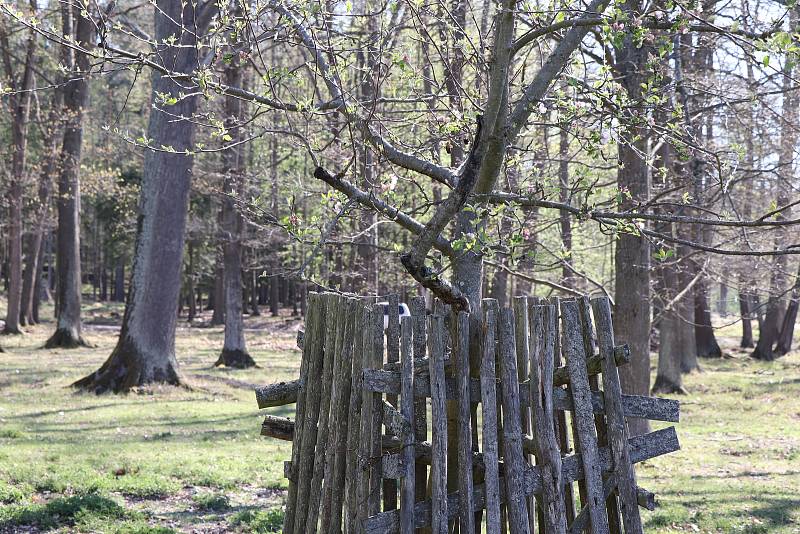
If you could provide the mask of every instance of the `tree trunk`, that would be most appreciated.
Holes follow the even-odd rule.
[[[792,291],[790,300],[785,314],[783,320],[775,351],[779,355],[786,355],[791,349],[795,325],[798,313],[798,300],[800,297],[800,267],[798,267],[798,271]]]
[[[260,316],[259,303],[259,287],[258,274],[256,270],[250,270],[249,273],[249,277],[251,289],[250,294],[250,312],[251,316]]]
[[[273,275],[269,280],[270,300],[270,311],[272,316],[275,317],[279,315],[279,309],[280,305],[279,302],[280,294],[279,279],[277,275]]]
[[[154,147],[171,147],[170,151],[147,150],[145,154],[133,273],[120,335],[116,348],[98,371],[76,382],[75,386],[99,392],[110,391],[118,392],[153,383],[180,384],[181,380],[175,355],[176,308],[179,296],[186,219],[193,166],[194,130],[192,119],[197,107],[197,95],[186,96],[184,86],[154,71],[152,93],[154,108],[162,102],[160,95],[170,95],[178,100],[166,113],[153,108],[150,114],[147,137],[152,140]],[[204,14],[195,12],[195,3],[181,3],[174,0],[158,0],[155,9],[155,41],[158,45],[154,58],[178,72],[191,73],[201,60],[196,41],[196,35],[205,31],[195,23]]]
[[[713,327],[711,322],[711,318],[706,280],[701,274],[701,278],[696,284],[694,288],[694,315],[697,355],[702,358],[720,358],[722,354],[721,350],[715,338]]]
[[[189,258],[188,264],[186,269],[187,289],[187,305],[188,309],[187,316],[187,322],[192,323],[196,317],[197,311],[196,291],[194,267],[194,242],[190,240],[187,246]]]
[[[241,244],[243,220],[235,202],[242,196],[244,176],[243,130],[241,126],[243,112],[241,99],[227,95],[225,99],[226,130],[231,138],[231,146],[225,149],[222,154],[225,177],[223,187],[221,222],[223,256],[224,316],[224,342],[222,351],[215,365],[238,368],[247,368],[255,366],[255,362],[247,351],[244,333],[242,279],[242,248]],[[238,54],[234,53],[225,70],[226,85],[233,87],[241,87],[243,80],[242,67]]]
[[[41,300],[49,300],[49,292],[47,283],[44,279],[43,269],[39,268],[35,274],[34,279],[34,287],[32,292],[31,309],[31,315],[33,323],[37,325],[40,321],[39,310]],[[47,239],[40,248],[38,264],[42,266],[45,258],[45,251],[48,245]]]
[[[115,269],[113,295],[112,299],[116,302],[125,302],[125,262],[124,257],[119,257],[117,261]]]
[[[739,300],[740,314],[742,325],[742,336],[740,344],[740,347],[745,348],[751,348],[755,347],[752,326],[752,296],[747,292],[740,289],[739,294]]]
[[[224,278],[224,252],[218,256],[217,263],[215,270],[215,274],[213,292],[213,298],[208,299],[209,305],[213,305],[213,311],[210,323],[212,325],[223,325],[225,321],[225,301]]]
[[[631,363],[619,369],[623,389],[627,394],[648,395],[650,388],[650,257],[650,242],[642,236],[624,232],[619,236],[615,252],[615,307],[614,322],[615,338],[629,345],[633,356]],[[646,163],[640,155],[647,153],[647,131],[640,127],[631,127],[625,142],[619,144],[619,158],[621,165],[617,176],[618,188],[631,196],[623,195],[620,210],[635,209],[638,204],[647,202],[650,195],[650,178]],[[621,82],[633,102],[641,101],[641,83],[647,56],[646,47],[636,47],[632,36],[628,35],[622,47],[618,52],[617,67],[621,75]],[[649,431],[648,420],[630,418],[628,423],[631,436],[639,435]],[[627,8],[634,9],[628,1]]]
[[[16,80],[15,74],[12,69],[11,52],[7,34],[2,30],[0,37],[6,68],[6,72],[12,91],[9,96],[9,103],[13,114],[11,128],[11,142],[13,147],[10,182],[7,195],[8,207],[8,252],[9,256],[8,275],[7,311],[4,330],[4,334],[20,334],[20,318],[22,310],[23,271],[22,264],[22,245],[23,223],[22,217],[23,201],[23,184],[27,152],[27,134],[30,112],[31,95],[34,85],[34,54],[36,47],[36,34],[32,28],[27,41],[25,62],[20,80]]]
[[[86,75],[90,66],[88,55],[82,52],[67,50],[65,54],[74,55],[74,66],[64,87],[63,105],[68,118],[64,133],[60,164],[57,206],[58,216],[56,267],[57,267],[56,330],[44,345],[48,348],[73,348],[86,345],[81,335],[81,281],[80,244],[80,168],[81,161],[84,111],[89,101],[89,87]],[[65,35],[71,35],[73,23],[75,39],[85,47],[90,47],[93,40],[93,24],[82,15],[79,8],[66,4],[62,9]]]

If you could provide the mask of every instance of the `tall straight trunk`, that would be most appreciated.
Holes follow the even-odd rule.
[[[650,332],[651,320],[650,297],[650,242],[641,235],[624,233],[619,236],[615,252],[615,307],[614,322],[615,338],[630,345],[633,357],[631,363],[619,369],[623,389],[627,394],[648,395],[650,388]],[[619,160],[621,164],[617,177],[618,188],[630,194],[630,199],[624,194],[620,210],[633,209],[640,203],[646,203],[650,195],[650,178],[647,165],[641,155],[648,153],[647,130],[632,126],[626,137],[626,141],[619,144]],[[617,68],[621,76],[621,82],[632,102],[641,102],[641,85],[647,57],[646,47],[637,47],[632,36],[627,35],[617,57]],[[649,422],[644,419],[628,419],[630,435],[639,435],[649,431]],[[638,10],[634,0],[625,3],[626,10],[633,12]]]
[[[719,283],[719,296],[717,306],[717,311],[721,317],[726,317],[728,314],[728,306],[727,302],[728,298],[728,285],[724,281]]]
[[[703,276],[695,285],[694,300],[694,317],[697,353],[698,356],[704,358],[720,358],[722,354],[721,350],[715,338],[711,317],[710,307],[706,280]]]
[[[117,258],[116,262],[114,278],[114,284],[112,300],[116,302],[125,302],[125,258],[122,256]]]
[[[78,51],[73,51],[64,45],[64,54],[73,56],[73,66],[63,90],[64,111],[67,116],[61,154],[57,204],[58,218],[56,264],[58,282],[56,302],[56,330],[44,345],[49,348],[57,347],[72,348],[85,345],[81,332],[81,277],[80,244],[80,168],[82,149],[84,111],[88,105],[89,91],[87,76],[90,64],[88,54]],[[93,26],[90,20],[83,16],[79,7],[64,3],[62,7],[64,35],[74,35],[81,47],[90,47],[93,39]]]
[[[187,316],[187,320],[189,323],[193,322],[196,317],[197,311],[196,288],[195,282],[194,263],[194,242],[190,240],[187,245],[187,250],[189,258],[186,269],[187,293],[187,305],[188,309]]]
[[[259,301],[259,287],[258,274],[256,270],[249,270],[248,277],[251,290],[249,295],[250,299],[250,316],[260,316]]]
[[[783,355],[788,353],[791,349],[793,338],[795,325],[798,313],[798,299],[800,299],[800,265],[798,270],[792,290],[790,300],[784,315],[782,326],[778,337],[775,352],[779,355]]]
[[[796,125],[799,100],[793,89],[795,83],[793,63],[786,61],[783,72],[783,97],[782,124],[778,165],[778,177],[776,203],[778,207],[786,206],[789,202],[790,183],[793,178],[794,161],[794,152],[797,139]],[[778,254],[772,261],[770,284],[770,293],[766,307],[766,315],[759,331],[759,339],[751,356],[756,359],[770,361],[781,355],[775,348],[784,319],[786,309],[785,296],[787,256]],[[782,247],[788,237],[786,228],[780,226],[775,232],[775,248]],[[780,221],[788,219],[791,210],[787,208],[776,215],[775,219]],[[790,9],[790,17],[793,28],[796,24],[797,18],[796,9]]]
[[[0,42],[6,74],[10,84],[9,103],[13,114],[11,128],[12,158],[11,165],[10,182],[7,194],[8,208],[8,280],[7,313],[5,321],[4,334],[20,334],[20,317],[22,309],[23,269],[22,265],[23,205],[23,184],[27,153],[27,134],[30,112],[31,95],[34,84],[34,55],[36,47],[36,33],[31,29],[26,46],[26,56],[20,79],[16,79],[16,74],[13,69],[10,46],[7,34],[4,29],[0,33]]]
[[[99,370],[74,384],[97,392],[112,391],[117,392],[152,383],[181,383],[175,352],[176,311],[179,295],[186,220],[193,166],[194,134],[193,116],[197,108],[197,96],[191,93],[188,97],[184,86],[154,70],[152,88],[153,108],[158,108],[162,95],[171,96],[179,100],[165,112],[158,109],[151,109],[147,136],[156,148],[171,147],[171,151],[147,150],[145,156],[132,279],[117,347]],[[192,73],[202,59],[195,36],[206,31],[196,23],[210,19],[204,12],[197,13],[193,2],[183,3],[176,0],[157,0],[155,8],[155,38],[157,53],[152,56],[175,72]]]
[[[207,309],[211,305],[213,310],[210,325],[223,325],[225,318],[225,310],[224,271],[224,253],[217,253],[217,265],[215,269],[213,292],[208,301]]]
[[[243,108],[240,98],[226,96],[224,104],[225,116],[225,126],[231,139],[230,146],[222,152],[224,175],[221,221],[223,257],[224,320],[224,339],[223,348],[215,365],[239,368],[247,368],[255,366],[255,362],[247,351],[244,332],[242,278],[242,236],[243,218],[235,202],[242,196],[244,182],[245,158],[243,139],[245,134],[241,125],[243,118]],[[225,70],[225,83],[232,87],[242,87],[244,78],[240,59],[235,52]],[[234,13],[241,11],[235,8]]]
[[[21,320],[22,324],[35,324],[39,321],[34,316],[33,310],[36,297],[37,278],[40,277],[42,252],[46,229],[45,225],[50,211],[50,205],[53,177],[59,155],[58,147],[61,130],[57,127],[62,110],[62,94],[61,90],[55,90],[48,117],[48,146],[44,165],[39,179],[38,204],[36,209],[35,224],[29,237],[27,259],[23,283]]]
[[[34,324],[38,324],[40,321],[39,311],[41,300],[49,300],[49,291],[47,282],[44,278],[44,272],[40,267],[34,275],[34,287],[32,292],[31,309],[31,316]],[[39,258],[38,263],[41,267],[44,263],[46,255],[45,253],[49,246],[49,239],[45,239],[39,251]]]
[[[755,346],[752,327],[752,295],[739,289],[739,298],[740,316],[742,324],[742,335],[740,343],[740,347],[745,348],[752,348]]]
[[[276,274],[269,279],[269,302],[271,315],[275,317],[279,315],[279,311],[280,305],[279,301],[280,295],[279,278]]]

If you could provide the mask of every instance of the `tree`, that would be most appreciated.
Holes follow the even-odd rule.
[[[35,82],[34,77],[34,68],[36,44],[36,34],[33,28],[29,30],[25,48],[25,59],[20,73],[14,69],[8,29],[4,23],[0,28],[0,44],[5,72],[10,89],[9,104],[12,111],[11,142],[13,147],[10,170],[11,179],[8,190],[8,205],[9,279],[7,312],[4,330],[4,334],[21,334],[20,324],[23,277],[22,256],[22,244],[23,222],[22,218],[23,198],[23,183],[26,164],[28,139],[27,135],[29,122],[31,97]],[[37,10],[35,0],[29,5],[34,16]]]
[[[145,156],[132,278],[119,338],[115,349],[100,369],[75,383],[76,387],[102,392],[109,391],[118,392],[153,383],[181,384],[181,380],[175,355],[175,333],[186,220],[192,175],[195,128],[193,118],[197,108],[198,95],[185,93],[181,80],[195,72],[202,57],[197,36],[203,35],[215,12],[215,3],[206,3],[198,6],[173,0],[158,0],[155,6],[155,33],[157,65],[153,72],[152,87],[152,105],[147,132],[148,144]]]
[[[215,365],[223,365],[227,367],[246,368],[255,366],[255,362],[247,351],[244,332],[243,310],[242,257],[242,232],[243,220],[236,203],[238,198],[242,197],[245,174],[246,146],[244,145],[243,108],[241,100],[231,95],[225,97],[225,128],[227,132],[228,145],[223,151],[224,178],[221,221],[223,257],[223,278],[225,317],[224,342],[222,351]],[[231,32],[232,54],[225,68],[226,85],[243,88],[243,69],[240,56],[234,45],[239,41],[235,31]],[[233,4],[232,15],[240,13],[237,4]],[[215,305],[222,308],[222,302]]]
[[[64,84],[63,109],[67,116],[61,152],[57,202],[58,218],[56,263],[57,267],[56,330],[44,345],[48,348],[73,348],[86,345],[81,334],[81,296],[80,213],[81,200],[80,173],[83,139],[83,121],[85,109],[89,100],[89,83],[87,78],[90,70],[88,50],[92,45],[94,25],[82,9],[65,2],[61,4],[62,14],[63,35],[73,35],[78,47],[74,49],[68,45],[62,46],[63,63],[70,68]]]

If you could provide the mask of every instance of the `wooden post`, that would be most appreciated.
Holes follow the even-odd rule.
[[[315,300],[318,311],[318,318],[311,329],[307,343],[311,348],[308,379],[305,385],[306,389],[305,400],[306,404],[304,418],[297,423],[303,425],[301,448],[297,463],[293,462],[292,467],[297,474],[297,484],[298,488],[293,533],[298,534],[306,533],[306,522],[309,511],[309,496],[313,472],[315,448],[317,441],[323,368],[326,357],[324,349],[324,335],[327,316],[326,301],[325,295],[317,295]]]
[[[563,342],[570,376],[570,390],[574,403],[573,418],[576,434],[576,448],[579,443],[584,473],[586,492],[585,506],[589,508],[589,521],[592,534],[609,534],[608,519],[604,503],[601,463],[599,457],[589,383],[579,315],[578,303],[574,300],[561,300]]]
[[[623,522],[626,534],[637,534],[643,532],[637,501],[637,489],[635,473],[630,461],[628,446],[628,436],[621,399],[622,393],[618,372],[613,358],[614,340],[610,304],[607,298],[599,298],[591,301],[597,326],[597,335],[600,354],[603,358],[603,373],[604,403],[607,421],[607,430],[609,447],[612,453],[614,472],[616,476]]]
[[[320,532],[335,534],[341,533],[342,519],[342,508],[345,496],[346,480],[345,476],[348,457],[347,445],[349,438],[349,430],[354,424],[354,414],[348,411],[351,397],[351,377],[357,317],[360,319],[358,300],[346,299],[344,307],[346,311],[346,327],[343,348],[334,385],[334,402],[332,409],[335,416],[332,423],[336,428],[336,438],[334,446],[330,507],[330,520],[329,525],[323,516],[323,527],[328,527]]]
[[[388,322],[385,334],[386,340],[386,361],[391,364],[400,362],[400,330],[399,307],[399,300],[398,295],[388,295]],[[383,487],[383,510],[391,510],[397,508],[397,484],[396,480],[386,479],[382,481]],[[398,399],[396,395],[387,395],[387,400],[393,407],[398,408]]]
[[[424,297],[419,296],[411,299],[410,308],[413,319],[413,354],[415,361],[424,358],[426,353],[426,327],[427,323],[425,301]],[[421,443],[427,441],[427,404],[425,398],[415,399],[414,410],[414,429],[416,442]],[[421,501],[425,499],[427,494],[426,490],[427,470],[423,462],[417,461],[415,469],[415,484],[416,500]]]
[[[317,357],[317,345],[319,341],[319,324],[324,322],[324,314],[320,313],[319,296],[316,292],[309,295],[310,309],[306,319],[306,330],[309,334],[308,342],[304,345],[300,371],[299,388],[297,394],[295,418],[297,422],[293,437],[291,461],[291,474],[289,480],[283,528],[283,532],[293,532],[298,491],[298,469],[303,438],[303,423],[307,409],[307,387],[309,383],[310,362]]]
[[[541,505],[544,532],[555,534],[565,534],[567,525],[567,520],[563,492],[564,483],[561,474],[561,455],[556,435],[552,394],[553,390],[553,372],[555,364],[555,349],[557,334],[557,312],[554,305],[541,306],[530,307],[531,346],[530,355],[530,400],[532,408],[533,434],[536,451],[537,465],[541,466],[542,480],[542,490]]]
[[[370,438],[371,442],[369,456],[370,466],[369,493],[366,503],[368,515],[373,515],[380,512],[382,480],[383,482],[381,461],[382,451],[381,440],[383,416],[383,403],[382,394],[374,392],[371,396],[371,429]],[[369,364],[371,368],[378,369],[382,368],[384,357],[384,345],[383,310],[382,305],[375,304],[373,307],[371,331],[372,341]]]
[[[469,314],[465,312],[459,312],[455,320],[455,331],[452,356],[454,363],[458,394],[458,471],[460,510],[460,533],[471,534],[475,532],[474,517],[473,494],[471,408],[471,402],[469,388]]]
[[[483,425],[482,438],[482,447],[484,466],[484,482],[486,498],[486,534],[501,534],[500,499],[498,436],[498,421],[495,358],[497,309],[498,305],[496,300],[485,299],[483,303],[482,356],[480,373],[482,420]]]
[[[356,485],[356,509],[357,515],[356,520],[357,528],[356,532],[362,532],[361,524],[369,515],[368,505],[370,492],[371,457],[374,443],[372,427],[373,398],[376,394],[362,388],[361,392],[362,400],[359,435],[358,462],[356,476],[357,480]],[[362,321],[362,369],[372,368],[374,360],[372,354],[373,350],[374,312],[373,307],[369,306],[363,310]]]
[[[414,378],[412,337],[413,319],[409,317],[403,317],[401,328],[401,394],[400,398],[401,408],[401,414],[407,423],[407,429],[402,437],[403,476],[400,503],[400,534],[415,534],[415,516],[414,512],[415,498],[415,442],[414,413],[415,409],[414,386]]]
[[[316,532],[322,498],[322,484],[325,473],[325,463],[329,446],[329,421],[331,409],[331,398],[333,382],[333,373],[338,357],[341,340],[340,331],[343,330],[341,318],[341,300],[339,296],[331,293],[326,295],[326,314],[327,318],[325,342],[324,346],[325,358],[321,380],[322,389],[320,399],[320,410],[316,449],[313,461],[313,472],[310,489],[308,514],[305,527],[305,532]]]
[[[431,441],[432,448],[431,463],[431,487],[432,515],[431,530],[432,534],[448,534],[447,483],[447,458],[448,440],[446,393],[444,366],[444,339],[445,333],[443,316],[432,316],[430,323],[430,334],[427,339],[429,350],[429,372],[430,376],[432,432]]]
[[[366,311],[361,303],[356,299],[353,312],[355,325],[353,337],[354,348],[351,372],[351,391],[348,412],[350,423],[348,428],[346,473],[345,478],[346,487],[345,518],[345,533],[353,534],[359,531],[358,520],[357,522],[359,506],[358,491],[360,480],[360,476],[363,472],[360,467],[359,449],[361,438],[360,424],[362,419],[362,411],[363,351],[363,341],[365,329],[365,317]]]
[[[501,388],[503,403],[504,431],[503,451],[509,528],[512,534],[528,534],[530,528],[527,513],[526,495],[524,491],[524,480],[525,464],[523,456],[519,388],[515,344],[514,317],[512,309],[505,308],[500,311],[499,331],[500,347]]]
[[[530,331],[529,326],[528,303],[527,297],[522,296],[513,298],[513,305],[515,320],[515,329],[517,364],[518,379],[521,383],[529,377],[529,339]],[[536,526],[536,495],[530,495],[527,500],[528,508],[529,529],[531,533],[535,532]],[[531,431],[531,411],[529,406],[520,406],[522,434],[528,435]],[[526,454],[524,458],[528,466],[533,465],[531,454]]]

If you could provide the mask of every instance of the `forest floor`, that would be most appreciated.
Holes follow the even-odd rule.
[[[26,336],[0,337],[5,353],[0,355],[0,532],[91,532],[141,534],[180,532],[279,532],[284,491],[283,462],[290,457],[290,444],[259,437],[261,417],[251,387],[296,376],[300,354],[295,345],[295,333],[301,322],[288,316],[247,318],[249,350],[261,368],[243,371],[212,368],[223,339],[221,327],[181,327],[178,333],[177,355],[190,388],[158,387],[120,396],[76,393],[68,384],[99,367],[115,345],[121,306],[87,304],[85,333],[93,348],[72,350],[41,350],[52,324],[31,328]],[[657,493],[659,505],[655,512],[644,512],[647,532],[800,533],[800,352],[768,364],[751,361],[737,346],[737,325],[718,331],[726,358],[703,362],[704,372],[685,377],[689,395],[682,396],[682,421],[677,425],[682,451],[638,465],[639,484]],[[270,411],[278,415],[292,415],[289,407]]]

